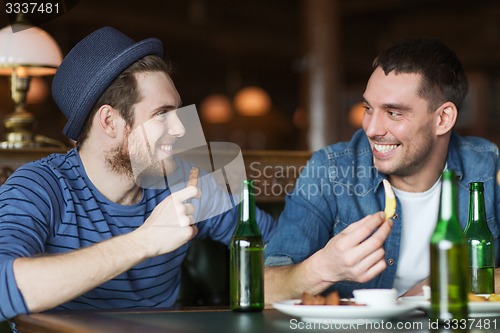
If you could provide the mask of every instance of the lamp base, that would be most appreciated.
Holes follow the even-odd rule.
[[[15,112],[8,116],[4,120],[4,125],[7,130],[6,141],[0,142],[0,148],[5,149],[37,148],[44,147],[55,147],[66,148],[66,145],[59,141],[42,136],[33,134],[32,129],[36,122],[36,120],[33,115],[22,108],[17,108]]]
[[[35,125],[36,121],[35,117],[30,113],[26,111],[21,107],[17,107],[15,111],[4,119],[4,124],[7,131],[6,137],[6,141],[0,143],[0,148],[22,148],[35,147],[34,145],[32,129]]]
[[[0,143],[0,148],[7,149],[33,148],[40,147],[33,140],[33,136],[29,133],[16,132],[12,132],[7,134],[7,140]]]
[[[69,146],[57,140],[46,137],[47,136],[35,135],[36,136],[31,135],[28,137],[24,135],[26,133],[8,133],[6,141],[0,141],[0,149],[21,149],[42,148],[53,147],[65,149],[69,148]]]
[[[1,142],[0,147],[5,148],[30,148],[34,147],[33,132],[32,134],[31,129],[35,126],[36,120],[34,116],[29,112],[25,110],[22,106],[18,106],[14,112],[7,116],[4,120],[5,129],[7,130],[7,141]]]

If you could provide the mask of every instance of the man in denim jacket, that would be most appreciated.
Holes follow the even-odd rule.
[[[266,248],[266,270],[265,275],[266,303],[298,297],[304,292],[316,294],[337,289],[342,297],[351,297],[353,289],[370,288],[396,288],[400,294],[417,294],[429,275],[429,241],[437,220],[441,184],[440,175],[445,168],[453,169],[459,177],[459,222],[465,227],[468,215],[468,184],[472,181],[484,181],[488,224],[496,241],[499,236],[499,187],[496,182],[499,160],[498,147],[491,142],[478,138],[463,138],[453,132],[460,106],[467,92],[468,84],[462,65],[454,53],[442,43],[433,39],[414,39],[397,44],[382,52],[373,63],[374,70],[367,84],[363,97],[364,108],[363,129],[355,133],[351,141],[334,144],[321,149],[314,154],[298,180],[293,193],[286,198],[286,206],[279,220],[277,232]],[[383,210],[385,202],[382,179],[390,180],[397,197],[397,211],[392,220],[386,220]]]

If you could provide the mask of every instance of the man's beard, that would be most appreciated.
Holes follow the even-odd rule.
[[[154,152],[154,147],[152,148],[146,140],[135,140],[131,144],[129,143],[131,130],[127,130],[122,144],[117,147],[112,149],[106,154],[105,161],[110,170],[115,173],[135,182],[139,186],[145,188],[166,188],[165,180],[166,176],[174,171],[175,167],[175,163],[172,158],[158,159]]]
[[[406,150],[404,158],[400,158],[399,163],[395,165],[393,164],[389,167],[384,168],[377,166],[378,162],[374,159],[374,164],[378,171],[389,175],[393,175],[401,177],[405,177],[413,175],[424,169],[425,167],[433,157],[433,147],[435,144],[432,138],[432,130],[430,126],[426,127],[424,126],[420,131],[422,139],[416,144],[411,145],[411,150]]]

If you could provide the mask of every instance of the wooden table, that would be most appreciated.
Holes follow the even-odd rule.
[[[275,333],[288,332],[310,332],[315,333],[332,331],[341,332],[382,332],[386,331],[423,332],[431,332],[428,319],[421,314],[385,322],[385,326],[373,323],[368,326],[334,326],[331,322],[328,326],[303,322],[298,318],[290,317],[273,309],[267,309],[260,313],[237,313],[224,309],[197,308],[193,309],[181,310],[89,311],[58,312],[24,315],[20,315],[14,319],[17,329],[24,333],[103,333],[118,332],[157,333],[161,332],[180,333],[206,332],[211,333],[252,333],[271,332]],[[397,325],[404,325],[404,329],[396,329]]]

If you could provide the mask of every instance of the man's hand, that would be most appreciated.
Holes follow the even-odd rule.
[[[151,257],[173,251],[184,244],[195,236],[197,232],[197,228],[194,224],[195,220],[193,216],[194,212],[194,206],[187,201],[192,198],[199,197],[200,193],[196,187],[192,186],[187,187],[174,193],[173,193],[157,205],[147,220],[136,231],[147,250],[147,256]]]
[[[266,304],[286,299],[299,298],[302,292],[308,292],[314,294],[320,293],[333,284],[339,281],[348,280],[362,283],[370,280],[382,272],[386,267],[383,244],[392,230],[393,220],[386,220],[384,212],[378,212],[352,224],[335,236],[320,250],[299,264],[288,266],[266,267],[265,272],[265,282]]]
[[[348,280],[363,283],[370,280],[382,272],[386,268],[385,255],[385,251],[383,247],[385,241],[392,229],[393,224],[392,220],[385,220],[385,214],[381,212],[367,216],[361,220],[351,224],[341,232],[332,238],[323,249],[317,252],[320,257],[317,268],[324,273],[323,280],[333,282]]]

